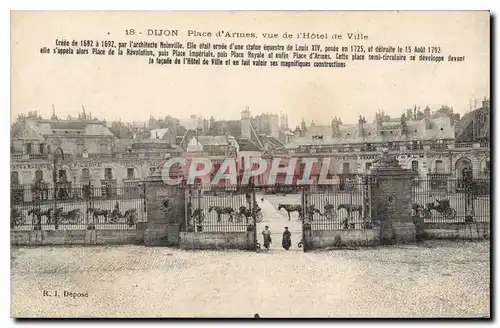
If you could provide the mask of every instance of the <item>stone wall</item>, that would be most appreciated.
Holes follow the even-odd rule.
[[[439,239],[452,239],[475,240],[490,239],[491,227],[490,222],[480,222],[476,223],[426,223],[423,237],[428,240]]]
[[[111,245],[134,244],[144,244],[144,231],[140,226],[134,230],[75,230],[23,231],[11,231],[11,245],[16,246],[31,246],[54,245]]]
[[[315,230],[310,232],[311,240],[309,245],[314,249],[356,246],[365,246],[378,245],[380,231],[377,229],[358,229],[356,230]]]
[[[254,249],[254,236],[253,232],[184,232],[180,232],[179,239],[179,247],[185,249],[229,249],[250,250]]]

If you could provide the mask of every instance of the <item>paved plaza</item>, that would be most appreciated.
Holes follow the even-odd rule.
[[[419,246],[400,246],[354,250],[342,250],[304,253],[299,249],[286,251],[274,246],[269,252],[185,251],[165,247],[151,248],[140,246],[100,247],[48,247],[12,249],[12,315],[19,317],[247,317],[258,313],[262,317],[489,317],[490,285],[490,242],[428,242]]]

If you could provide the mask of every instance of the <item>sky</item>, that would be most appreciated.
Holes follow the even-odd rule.
[[[290,126],[297,126],[302,119],[320,124],[328,124],[335,115],[341,117],[344,123],[354,123],[361,113],[371,122],[378,109],[397,117],[414,105],[435,109],[445,104],[462,114],[469,110],[470,99],[489,97],[490,83],[490,21],[488,12],[195,12],[174,13],[170,12],[14,12],[11,21],[11,86],[11,121],[20,113],[36,110],[45,117],[51,117],[53,105],[59,117],[77,116],[82,107],[101,119],[114,120],[120,119],[125,122],[146,121],[150,114],[156,117],[172,116],[186,118],[193,114],[220,119],[239,119],[244,106],[249,106],[252,114],[287,112]],[[149,65],[145,57],[119,56],[65,56],[39,53],[42,47],[54,48],[56,40],[169,41],[202,41],[214,43],[296,44],[385,46],[439,46],[446,61],[441,63],[418,62],[370,61],[348,62],[347,68],[299,68],[184,66],[169,66]],[[280,37],[284,33],[310,32],[336,34],[361,33],[370,38],[362,41],[330,40],[263,39],[262,33],[278,33]],[[187,30],[210,31],[255,32],[260,38],[251,40],[187,37]],[[163,37],[142,35],[126,36],[124,31],[132,28],[140,32],[149,29],[179,29],[179,37]],[[448,55],[465,56],[464,62],[446,62]]]

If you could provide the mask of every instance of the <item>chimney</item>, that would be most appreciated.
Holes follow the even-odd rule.
[[[430,109],[429,106],[426,106],[424,110],[424,114],[423,117],[426,131],[432,128],[432,123],[430,119],[431,119]]]
[[[248,106],[246,106],[244,110],[241,113],[241,137],[244,138],[251,139],[251,116],[250,111]]]
[[[431,116],[430,110],[429,106],[426,106],[424,110],[424,117],[426,118],[430,118]]]
[[[485,98],[482,102],[482,108],[484,109],[488,109],[489,111],[490,107],[490,100]]]
[[[360,115],[358,119],[358,137],[363,138],[364,138],[365,135],[364,130],[364,118]]]
[[[401,121],[400,119],[401,125],[401,135],[407,135],[408,131],[407,124],[406,122],[407,118],[404,113],[403,115],[402,113],[401,117]]]
[[[377,135],[379,135],[383,128],[383,121],[382,117],[380,113],[376,113],[376,118],[375,118],[377,130]]]
[[[304,120],[305,119],[302,119],[301,124],[300,131],[301,129],[301,137],[304,137],[306,132],[306,124]]]

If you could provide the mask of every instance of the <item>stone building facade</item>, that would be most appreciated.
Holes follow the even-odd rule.
[[[59,120],[54,116],[49,120],[37,118],[26,119],[22,131],[11,140],[11,184],[15,186],[28,185],[41,181],[49,185],[53,185],[53,173],[55,168],[58,183],[66,185],[85,185],[121,187],[132,186],[152,175],[167,157],[184,157],[190,161],[196,157],[210,158],[213,163],[213,170],[201,179],[205,184],[211,181],[225,158],[237,158],[239,177],[243,174],[245,159],[252,157],[261,157],[271,163],[274,158],[281,158],[285,167],[292,157],[305,158],[313,157],[329,162],[328,178],[337,178],[341,184],[347,179],[355,178],[368,172],[373,162],[385,148],[396,156],[401,166],[415,171],[421,180],[435,179],[438,183],[445,178],[461,179],[465,169],[471,169],[475,178],[490,179],[490,102],[486,99],[480,108],[466,114],[460,121],[453,115],[447,115],[440,112],[431,113],[428,107],[421,113],[409,111],[395,120],[378,113],[373,123],[369,123],[361,116],[356,124],[344,124],[337,117],[327,126],[303,123],[298,131],[289,134],[286,144],[269,134],[258,132],[248,107],[242,113],[238,135],[207,135],[202,128],[190,129],[181,137],[167,129],[156,130],[148,139],[117,139],[102,122],[87,118],[84,113],[76,120]],[[312,179],[318,179],[321,163],[313,166]],[[301,176],[304,168],[298,165],[295,172],[294,183]],[[268,181],[267,172],[256,183],[263,184]],[[280,174],[276,178],[276,183],[283,183],[286,175]],[[182,174],[187,175],[187,167]]]

